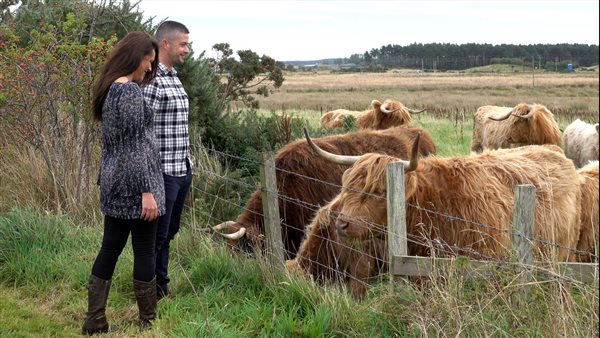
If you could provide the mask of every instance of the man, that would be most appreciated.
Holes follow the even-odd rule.
[[[177,233],[180,227],[180,220],[184,205],[192,180],[192,164],[189,158],[189,147],[188,124],[189,104],[188,97],[178,77],[174,65],[182,64],[189,51],[189,31],[183,24],[173,21],[165,21],[156,30],[155,37],[159,44],[159,63],[156,79],[143,89],[146,102],[154,111],[155,133],[160,152],[162,169],[165,187],[166,211],[164,215],[159,218],[156,237],[156,283],[158,300],[168,295],[168,266],[170,242]]]

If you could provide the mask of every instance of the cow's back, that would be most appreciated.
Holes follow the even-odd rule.
[[[406,202],[412,205],[417,205],[435,211],[434,213],[411,207],[407,207],[407,220],[408,232],[413,234],[425,232],[459,247],[471,249],[486,255],[497,257],[505,255],[510,245],[510,225],[512,221],[515,187],[520,184],[533,184],[536,188],[536,205],[535,236],[567,248],[575,248],[579,237],[579,211],[580,195],[576,169],[557,146],[529,146],[519,148],[484,152],[480,155],[447,159],[441,159],[436,157],[423,159],[419,165],[425,168],[436,167],[436,174],[420,178],[416,184],[419,192]],[[429,255],[428,247],[408,244],[413,254],[420,255]],[[560,249],[555,259],[566,260],[569,255],[568,249]],[[438,214],[437,212],[468,220],[464,222]],[[548,253],[552,247],[544,247],[544,253]],[[425,179],[430,181],[426,184],[420,184]]]
[[[473,134],[471,144],[471,153],[480,153],[485,149],[507,148],[507,144],[502,144],[502,136],[507,133],[506,128],[502,122],[491,121],[488,116],[498,116],[508,112],[513,108],[507,107],[502,107],[498,106],[486,105],[478,108],[474,115]]]

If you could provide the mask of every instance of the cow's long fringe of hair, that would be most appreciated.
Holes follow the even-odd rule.
[[[373,129],[378,130],[405,125],[410,125],[412,121],[411,115],[403,104],[394,100],[387,100],[383,103],[387,105],[387,110],[397,110],[392,113],[383,113],[381,110],[382,103],[377,100],[372,100],[372,109],[364,112],[357,117],[357,123],[364,129]]]
[[[554,118],[554,115],[544,106],[540,104],[534,104],[529,108],[535,111],[532,123],[534,131],[531,136],[531,144],[547,144],[562,145],[562,136],[559,128]]]

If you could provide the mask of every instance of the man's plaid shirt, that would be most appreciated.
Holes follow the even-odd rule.
[[[188,97],[180,81],[174,68],[170,70],[160,62],[156,77],[153,81],[143,88],[143,92],[147,103],[154,111],[154,120],[156,140],[159,147],[163,173],[175,177],[185,176],[187,171],[186,163],[189,153],[188,119],[189,109],[189,104]]]

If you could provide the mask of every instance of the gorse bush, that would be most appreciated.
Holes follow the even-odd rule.
[[[259,156],[261,152],[269,151],[274,152],[291,141],[303,137],[302,128],[308,124],[304,119],[291,116],[279,116],[274,114],[266,116],[253,109],[244,109],[237,112],[225,115],[220,126],[218,134],[203,142],[210,148],[218,149],[219,151],[232,156],[228,158],[231,165],[241,171],[244,176],[257,176]]]

